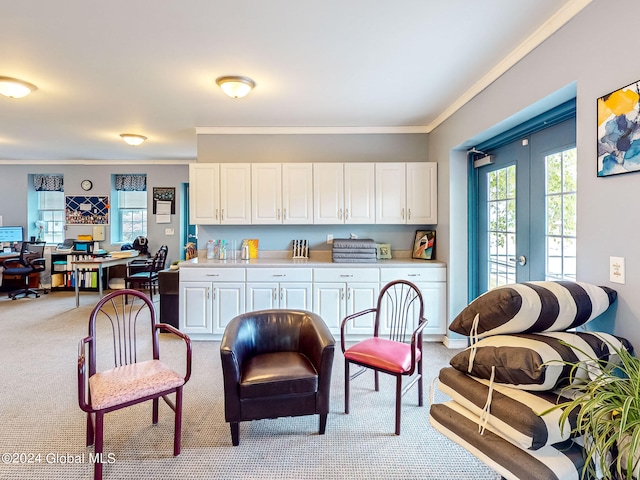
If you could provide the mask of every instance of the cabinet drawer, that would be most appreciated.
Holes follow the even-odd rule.
[[[395,280],[403,279],[413,282],[423,282],[427,281],[438,282],[442,282],[446,281],[446,268],[442,267],[417,267],[397,268],[381,268],[381,282],[386,283]]]
[[[312,282],[312,268],[247,268],[247,281],[266,282]]]
[[[314,271],[314,282],[379,282],[379,268],[316,268]]]
[[[245,281],[245,268],[182,268],[180,271],[180,281],[195,281],[226,282],[241,282]]]

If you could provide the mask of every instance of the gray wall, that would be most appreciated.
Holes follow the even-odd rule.
[[[640,3],[635,0],[595,0],[572,20],[430,134],[429,143],[429,160],[439,162],[439,258],[449,264],[449,315],[452,319],[467,303],[467,198],[467,170],[466,157],[462,151],[487,137],[486,129],[499,130],[510,126],[514,116],[522,116],[522,111],[540,109],[562,102],[574,88],[577,93],[578,207],[578,280],[611,287],[619,292],[616,318],[598,323],[598,327],[629,338],[636,348],[640,348],[640,297],[637,293],[640,289],[640,252],[636,245],[640,230],[635,220],[634,200],[639,199],[640,173],[604,178],[596,178],[596,98],[640,79],[640,69],[629,53],[636,42]],[[609,283],[609,256],[620,256],[626,259],[626,285]]]
[[[180,259],[183,248],[180,215],[182,200],[180,196],[181,184],[188,182],[188,164],[180,165],[132,165],[128,164],[106,165],[93,165],[65,163],[57,165],[53,163],[44,165],[28,165],[0,164],[0,213],[3,217],[3,225],[22,225],[25,229],[25,235],[36,235],[35,228],[32,222],[27,222],[28,175],[35,173],[55,173],[64,175],[65,194],[83,195],[87,194],[104,195],[110,194],[111,173],[147,173],[147,178],[149,214],[148,219],[148,236],[150,243],[150,251],[155,251],[162,244],[168,244],[168,262]],[[175,187],[177,196],[176,215],[171,215],[171,224],[155,224],[155,216],[151,214],[152,198],[152,188],[154,187]],[[92,226],[67,226],[67,238],[76,238],[80,234],[92,234]],[[121,245],[113,245],[110,241],[110,229],[106,227],[106,241],[101,243],[102,248],[109,250],[119,250]],[[94,183],[91,192],[85,192],[79,187],[82,179],[89,179]],[[172,237],[165,235],[165,228],[173,228],[175,233]]]

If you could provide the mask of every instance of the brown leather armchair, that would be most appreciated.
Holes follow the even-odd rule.
[[[329,410],[331,376],[335,344],[335,340],[321,317],[308,311],[274,309],[251,312],[236,316],[227,326],[220,346],[224,383],[225,405],[225,418],[230,425],[233,446],[239,445],[239,422],[270,418],[319,414],[319,434],[324,434]]]

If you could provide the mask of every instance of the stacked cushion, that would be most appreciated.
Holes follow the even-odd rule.
[[[451,366],[460,371],[482,379],[490,379],[495,369],[494,382],[514,388],[535,391],[546,391],[556,389],[587,378],[587,367],[591,359],[606,361],[616,361],[615,351],[624,348],[632,350],[629,341],[601,332],[552,332],[550,333],[499,335],[484,338],[452,358],[450,362]]]
[[[450,362],[451,367],[442,369],[439,376],[439,389],[453,400],[431,407],[431,422],[433,426],[508,479],[579,479],[584,466],[580,438],[571,438],[576,422],[576,412],[570,412],[567,422],[561,426],[559,420],[563,410],[554,407],[569,400],[571,384],[586,378],[599,361],[616,361],[615,350],[623,348],[633,350],[628,341],[605,333],[568,331],[587,323],[606,311],[618,296],[614,290],[581,282],[543,281],[507,285],[490,290],[469,304],[452,322],[450,330],[471,338],[471,346],[453,357]]]
[[[477,339],[500,334],[563,331],[585,324],[604,312],[615,301],[617,294],[613,289],[580,282],[552,281],[540,281],[506,285],[490,290],[473,301],[456,317],[449,328],[453,332],[472,337],[474,322],[477,315]]]

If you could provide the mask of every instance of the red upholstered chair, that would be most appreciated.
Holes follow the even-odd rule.
[[[421,293],[415,285],[408,281],[398,280],[389,283],[382,288],[378,297],[377,306],[345,317],[341,324],[341,346],[345,360],[345,413],[349,414],[350,381],[369,369],[374,370],[375,390],[379,392],[379,371],[396,377],[396,411],[395,434],[400,436],[401,424],[401,398],[413,385],[418,384],[418,405],[423,406],[422,357],[422,332],[427,324],[424,314],[424,306]],[[350,321],[365,315],[374,315],[375,323],[373,336],[346,348],[345,332]],[[350,367],[352,363],[363,367],[350,376]],[[413,377],[410,383],[403,388],[402,383],[405,376]]]
[[[105,413],[150,400],[152,401],[152,424],[158,423],[159,398],[163,399],[175,413],[174,455],[180,455],[182,408],[182,390],[191,373],[191,346],[189,337],[171,326],[157,322],[153,303],[144,293],[134,290],[123,289],[104,296],[94,308],[90,316],[88,336],[80,341],[78,363],[78,397],[80,408],[87,413],[87,446],[95,444],[94,452],[99,459],[103,451],[103,421]],[[168,332],[183,339],[186,345],[185,375],[178,373],[159,360],[159,335],[161,331]],[[98,461],[94,463],[94,479],[102,479],[102,463]],[[175,394],[174,401],[167,396]]]

